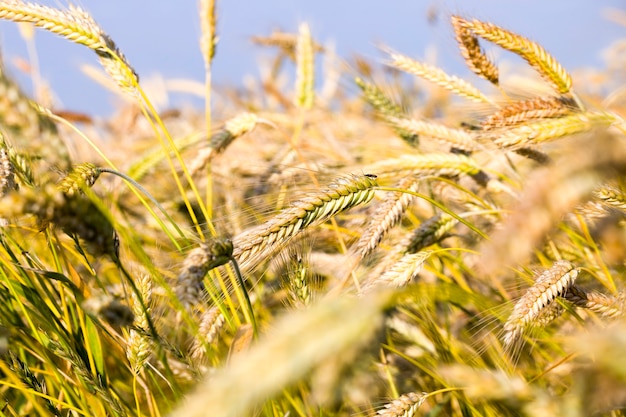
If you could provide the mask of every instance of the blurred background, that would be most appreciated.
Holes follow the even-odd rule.
[[[339,57],[348,61],[358,55],[380,62],[385,61],[379,47],[386,45],[409,56],[434,62],[451,73],[465,76],[467,72],[456,50],[456,44],[449,23],[449,15],[455,13],[490,21],[537,41],[551,53],[569,70],[587,67],[604,68],[603,51],[616,40],[626,38],[625,27],[614,22],[626,12],[626,0],[528,0],[524,1],[486,0],[445,1],[425,0],[392,0],[384,2],[373,0],[223,0],[218,2],[218,28],[219,42],[213,70],[215,87],[240,86],[247,77],[259,77],[259,66],[270,52],[251,43],[251,36],[267,36],[274,30],[297,32],[298,23],[309,22],[315,40],[323,44],[332,43]],[[73,3],[85,8],[113,39],[140,75],[143,83],[154,84],[180,80],[204,82],[204,68],[198,45],[200,30],[197,1],[148,0],[79,0]],[[35,48],[28,48],[15,23],[1,21],[0,26],[0,42],[6,67],[12,75],[19,78],[24,89],[32,92],[32,72],[38,70],[53,95],[54,108],[105,116],[111,115],[121,99],[94,80],[83,68],[87,64],[97,68],[98,62],[93,51],[37,29],[34,39]],[[183,83],[189,91],[168,94],[158,100],[162,107],[186,104],[202,106],[202,88],[192,83]],[[65,8],[66,0],[40,0],[40,4]]]

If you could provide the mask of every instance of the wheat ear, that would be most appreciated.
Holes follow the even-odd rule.
[[[406,177],[411,175],[418,176],[448,176],[471,175],[479,173],[481,169],[471,157],[461,154],[456,154],[440,152],[433,152],[433,153],[410,155],[405,155],[400,158],[383,160],[365,167],[365,172],[371,172],[382,179],[389,179]]]
[[[549,307],[557,298],[564,296],[573,284],[578,274],[578,270],[568,261],[561,260],[554,263],[554,265],[539,276],[535,282],[517,302],[514,307],[513,311],[505,323],[503,341],[506,346],[512,346],[520,337],[525,329],[534,324],[543,311]]]
[[[405,115],[401,108],[388,97],[384,93],[380,88],[357,77],[355,82],[362,92],[365,99],[379,114],[383,119],[388,120],[391,118],[403,118]],[[407,131],[392,123],[392,126],[398,135],[410,145],[414,146],[418,144],[419,139],[419,135]]]
[[[464,97],[477,102],[490,103],[490,100],[475,87],[468,82],[457,77],[448,75],[442,70],[434,66],[417,61],[403,55],[396,53],[391,53],[389,65],[409,73],[425,79],[460,96]]]
[[[504,149],[516,150],[529,145],[534,145],[571,135],[587,132],[595,128],[611,126],[615,121],[615,117],[607,113],[595,112],[587,112],[585,113],[578,113],[554,119],[547,119],[525,124],[512,128],[495,130],[491,132],[486,136],[492,139],[495,144]]]
[[[176,281],[175,292],[179,301],[187,308],[195,305],[201,301],[204,289],[203,281],[206,274],[212,269],[225,264],[230,261],[233,249],[232,243],[227,239],[221,238],[217,238],[210,241],[201,243],[199,246],[188,253]]]
[[[71,41],[88,47],[96,52],[105,70],[117,83],[122,89],[134,94],[138,81],[137,75],[110,37],[105,33],[89,14],[79,7],[71,5],[66,11],[18,0],[5,0],[0,2],[0,18],[17,22],[27,22],[61,36]]]
[[[588,291],[581,287],[574,285],[572,285],[562,297],[576,306],[590,310],[602,316],[602,317],[613,318],[624,316],[623,308],[619,300],[614,297],[608,296],[595,291]]]
[[[451,128],[445,126],[437,123],[406,118],[388,117],[387,120],[397,129],[408,133],[415,136],[424,136],[432,138],[451,146],[453,149],[465,152],[470,153],[476,149],[477,145],[473,136],[464,130]]]
[[[58,188],[65,194],[70,197],[77,195],[82,192],[82,188],[85,187],[91,188],[98,179],[102,172],[100,168],[91,163],[84,163],[74,167],[72,171],[60,181]]]
[[[313,105],[315,96],[314,91],[314,45],[308,24],[302,23],[299,28],[299,32],[297,40],[295,52],[296,64],[296,91],[295,104],[299,107],[305,109],[310,109]]]
[[[478,39],[468,28],[463,25],[464,19],[458,16],[453,15],[451,18],[457,41],[459,45],[461,53],[470,69],[475,73],[496,85],[499,85],[499,72],[497,67],[484,53],[479,43]]]
[[[514,126],[534,120],[538,119],[557,118],[573,113],[574,104],[571,100],[560,97],[539,97],[521,101],[515,102],[502,108],[485,119],[481,124],[483,130],[492,130],[498,128]]]
[[[379,417],[413,417],[426,399],[426,394],[419,394],[412,392],[410,393],[404,394],[396,399],[384,405],[383,409],[377,411],[376,415]]]
[[[408,206],[413,202],[416,197],[410,193],[396,192],[390,192],[382,203],[378,207],[369,220],[366,228],[362,234],[358,242],[355,244],[357,252],[361,258],[365,257],[375,249],[389,230],[395,226],[401,219]],[[396,188],[404,189],[409,191],[416,192],[419,186],[419,182],[414,177],[407,177],[400,181]]]
[[[199,360],[207,356],[206,348],[212,345],[217,341],[220,330],[222,329],[225,323],[225,317],[217,307],[213,307],[202,314],[198,333],[192,344],[190,351],[191,358],[195,360]]]
[[[417,253],[421,251],[425,248],[441,241],[456,224],[458,224],[458,219],[446,213],[440,213],[426,220],[413,232],[408,236],[400,246],[404,248],[404,253]]]
[[[235,237],[233,241],[235,248],[233,255],[244,270],[254,267],[258,261],[280,249],[292,238],[311,225],[321,223],[352,207],[369,202],[374,197],[374,189],[377,185],[376,177],[372,175],[354,175],[342,177],[330,184],[324,189],[296,201],[273,218],[261,225]]]
[[[604,206],[619,210],[626,213],[626,194],[623,189],[608,185],[605,185],[593,191],[593,196],[601,202]]]
[[[5,147],[0,147],[0,197],[6,195],[9,191],[17,189],[17,185],[15,181],[15,168],[11,160],[8,149]]]
[[[362,285],[360,293],[363,294],[368,293],[376,288],[381,287],[400,288],[405,286],[415,279],[421,270],[424,263],[431,255],[433,251],[423,251],[416,253],[406,253],[396,262],[391,267],[387,268],[383,274],[373,277]]]
[[[539,72],[539,74],[551,84],[560,94],[566,94],[571,90],[572,82],[571,76],[560,64],[557,60],[553,57],[542,47],[538,44],[524,37],[504,29],[491,23],[476,20],[468,21],[463,19],[459,19],[457,24],[461,27],[466,29],[478,36],[520,56]]]
[[[143,275],[136,283],[146,308],[145,312],[137,296],[133,291],[131,296],[132,300],[131,308],[135,318],[134,323],[135,328],[130,329],[127,340],[127,349],[126,354],[133,372],[137,374],[140,371],[152,352],[153,342],[147,335],[149,332],[149,328],[147,315],[150,314],[152,299],[152,281],[148,275]]]
[[[256,127],[259,120],[257,115],[247,112],[238,115],[226,121],[222,129],[211,136],[209,146],[200,150],[189,166],[190,175],[193,176],[197,174],[207,166],[215,156],[220,154],[236,139],[251,131]]]

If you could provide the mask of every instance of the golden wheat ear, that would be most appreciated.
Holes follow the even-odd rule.
[[[466,21],[458,16],[451,16],[452,23],[462,56],[463,56],[468,66],[473,72],[489,81],[495,85],[499,85],[499,71],[497,67],[484,53],[479,43],[477,36],[462,23]]]
[[[542,47],[538,44],[522,36],[509,31],[491,23],[479,21],[475,19],[470,21],[459,17],[455,17],[454,25],[456,30],[461,30],[465,32],[469,32],[495,44],[518,55],[528,62],[534,69],[560,93],[563,94],[570,92],[572,85],[572,80],[570,74],[561,66],[559,62]]]
[[[504,326],[504,331],[503,342],[507,347],[511,347],[518,342],[524,331],[531,326],[541,324],[541,318],[545,311],[551,308],[557,297],[563,297],[569,291],[577,277],[579,271],[569,261],[556,261],[553,266],[542,274],[538,276],[534,284],[518,301]]]
[[[138,84],[138,76],[126,60],[124,56],[112,40],[87,12],[76,6],[71,6],[66,10],[57,9],[37,4],[14,0],[0,1],[0,19],[29,23],[63,37],[75,43],[83,45],[95,51],[105,71],[109,74],[122,90],[131,94],[136,94],[136,88]]]

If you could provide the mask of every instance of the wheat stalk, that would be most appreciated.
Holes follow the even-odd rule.
[[[436,84],[458,95],[477,102],[490,103],[490,100],[475,87],[466,81],[455,76],[451,76],[447,74],[442,70],[434,66],[417,61],[403,55],[396,53],[390,53],[391,60],[389,65],[414,75],[418,76]]]
[[[554,263],[552,267],[537,277],[535,282],[517,302],[514,307],[513,311],[505,323],[504,328],[503,343],[507,346],[512,346],[519,338],[525,329],[534,324],[543,311],[549,307],[557,298],[564,296],[571,287],[576,279],[579,271],[568,261],[561,260]]]
[[[388,231],[396,225],[401,219],[408,206],[413,202],[416,197],[410,193],[396,192],[390,192],[382,203],[378,207],[369,220],[367,226],[355,246],[358,253],[361,258],[365,257],[375,249]],[[400,181],[397,188],[404,189],[409,191],[416,192],[419,186],[419,182],[414,177],[407,177]]]
[[[481,124],[483,130],[491,130],[499,128],[519,125],[536,119],[557,118],[573,113],[573,104],[570,100],[560,97],[539,97],[513,103],[502,108],[485,119]]]
[[[233,254],[241,266],[245,270],[254,266],[259,260],[281,248],[292,238],[311,225],[321,223],[352,207],[369,202],[374,197],[374,188],[377,184],[375,175],[353,175],[342,177],[330,184],[324,189],[296,201],[273,218],[261,225],[237,236],[233,241],[235,248]]]
[[[499,72],[496,66],[484,53],[481,48],[477,37],[464,25],[465,19],[453,15],[451,18],[457,41],[459,45],[461,53],[470,69],[475,73],[496,85],[499,85]]]
[[[491,23],[479,21],[475,19],[471,21],[461,19],[457,22],[459,26],[468,30],[480,37],[493,43],[520,56],[539,72],[542,77],[552,84],[557,91],[562,94],[566,94],[571,90],[572,82],[571,76],[560,64],[557,60],[553,57],[542,47],[536,43],[524,37],[506,30]]]

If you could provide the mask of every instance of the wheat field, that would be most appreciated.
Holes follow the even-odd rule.
[[[211,69],[218,39],[219,4],[212,0],[199,1],[207,108],[157,111],[122,49],[84,9],[74,6],[53,8],[19,0],[0,0],[0,18],[51,32],[93,51],[103,73],[128,100],[104,122],[81,113],[60,111],[29,96],[4,67],[0,74],[0,413],[7,416],[385,416],[626,416],[625,314],[626,232],[626,51],[623,40],[607,47],[608,69],[594,74],[564,67],[538,40],[499,25],[461,14],[447,16],[458,50],[473,76],[464,78],[387,46],[382,62],[337,60],[305,22],[295,31],[255,35],[251,42],[275,55],[263,78],[215,98]],[[520,68],[503,70],[503,57],[520,59]]]

